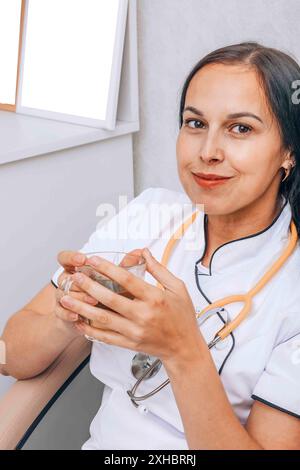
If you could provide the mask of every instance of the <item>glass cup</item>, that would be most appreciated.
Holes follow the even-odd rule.
[[[140,253],[136,253],[136,249],[131,252],[118,252],[108,251],[83,253],[89,258],[93,256],[97,256],[104,258],[113,263],[122,267],[136,276],[140,278],[144,279],[146,267],[146,262],[144,258]],[[100,273],[87,263],[83,266],[74,268],[76,272],[81,272],[100,284],[118,294],[125,296],[131,300],[135,297],[123,287],[115,281]],[[70,276],[64,280],[63,284],[61,287],[64,295],[70,294],[71,287],[73,282]],[[78,315],[81,319],[90,325],[96,328],[99,327],[101,330],[101,324],[83,317],[84,316]],[[107,310],[114,311],[105,305],[99,302],[95,305]],[[87,335],[84,336],[89,340],[100,343],[103,343]]]

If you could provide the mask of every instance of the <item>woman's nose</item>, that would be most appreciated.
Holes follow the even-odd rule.
[[[222,148],[221,142],[216,132],[207,132],[202,141],[199,151],[199,155],[201,159],[205,162],[209,162],[212,160],[218,161],[224,159],[224,152]]]

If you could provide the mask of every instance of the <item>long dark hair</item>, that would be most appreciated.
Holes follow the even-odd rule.
[[[181,94],[179,120],[181,129],[183,122],[183,113],[188,86],[194,75],[207,64],[220,63],[230,65],[243,64],[248,65],[256,70],[267,99],[269,107],[278,124],[281,135],[282,149],[291,151],[295,159],[296,164],[285,181],[280,183],[279,193],[284,195],[291,205],[292,215],[297,228],[298,235],[300,238],[300,104],[292,97],[296,92],[292,85],[296,80],[300,80],[300,68],[298,63],[289,55],[277,49],[264,46],[256,42],[243,42],[218,49],[208,54],[195,65],[187,77],[183,86]]]

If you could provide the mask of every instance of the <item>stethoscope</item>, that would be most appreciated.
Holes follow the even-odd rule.
[[[291,233],[288,245],[280,256],[259,281],[248,293],[244,294],[227,296],[208,305],[200,312],[195,315],[197,319],[211,309],[222,307],[227,304],[238,302],[243,302],[244,306],[238,315],[231,321],[227,323],[216,333],[214,337],[208,344],[209,350],[213,347],[220,341],[224,339],[234,330],[238,327],[250,312],[253,298],[279,270],[292,253],[296,246],[298,238],[297,230],[293,219],[291,219],[290,228]],[[126,391],[135,407],[139,407],[137,401],[141,401],[146,399],[158,392],[170,382],[169,378],[152,391],[142,396],[135,396],[137,389],[142,381],[150,378],[157,374],[162,365],[161,359],[139,352],[133,357],[131,369],[132,374],[137,380],[131,390]],[[195,211],[176,231],[169,240],[163,254],[161,264],[166,266],[176,243],[180,237],[194,221],[200,211]],[[156,286],[163,289],[165,289],[158,281]]]

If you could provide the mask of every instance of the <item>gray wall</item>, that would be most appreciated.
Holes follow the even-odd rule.
[[[300,14],[300,0],[150,0],[138,0],[138,25],[140,108],[140,132],[134,135],[134,156],[135,194],[150,186],[161,186],[177,190],[183,190],[177,176],[175,147],[178,130],[178,114],[180,91],[186,76],[194,64],[207,53],[219,47],[248,40],[257,40],[268,46],[276,47],[293,54],[300,60],[300,32],[299,28]]]
[[[130,200],[133,195],[132,134],[123,136],[19,161],[7,164],[0,165],[0,203],[1,225],[0,237],[1,253],[0,276],[1,293],[0,300],[0,336],[8,318],[21,308],[49,282],[58,265],[56,258],[59,251],[66,249],[80,249],[88,239],[91,233],[95,230],[101,218],[95,215],[100,203],[111,203],[118,209],[118,194],[124,194]],[[0,375],[0,397],[8,388],[14,379]]]

